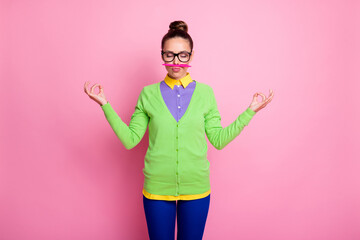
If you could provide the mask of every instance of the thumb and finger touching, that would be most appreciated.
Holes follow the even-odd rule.
[[[256,110],[258,111],[259,110],[265,107],[272,99],[274,94],[272,90],[270,90],[270,93],[269,97],[267,97],[262,93],[256,92],[253,96],[253,102],[254,106],[258,106]],[[262,100],[259,102],[257,98],[259,96],[261,96]]]

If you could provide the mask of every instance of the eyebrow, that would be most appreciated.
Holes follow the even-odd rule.
[[[186,50],[184,50],[177,53],[186,52],[190,52]],[[163,52],[169,52],[174,53],[176,52],[170,51],[165,51]]]

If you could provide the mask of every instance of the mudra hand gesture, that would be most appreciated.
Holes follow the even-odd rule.
[[[91,88],[89,92],[88,85],[91,83],[88,81],[86,81],[84,86],[84,90],[87,95],[92,99],[102,106],[103,105],[107,103],[107,101],[104,94],[103,87],[99,84],[94,84]],[[97,86],[99,86],[99,93],[97,94],[94,93],[94,91]]]
[[[263,94],[258,92],[253,95],[253,99],[251,104],[250,104],[249,108],[256,112],[257,112],[261,109],[265,107],[272,99],[274,95],[273,91],[271,90],[270,89],[270,93],[269,97],[267,97]],[[260,95],[262,97],[262,101],[260,102],[257,101],[257,97]]]

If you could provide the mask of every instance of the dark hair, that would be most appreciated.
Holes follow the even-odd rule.
[[[187,24],[183,21],[179,20],[180,21],[174,21],[170,23],[168,33],[163,36],[161,45],[161,49],[163,49],[165,42],[169,39],[176,37],[180,37],[184,39],[188,40],[190,45],[191,51],[193,50],[193,42],[191,36],[187,33],[188,29],[188,28]]]

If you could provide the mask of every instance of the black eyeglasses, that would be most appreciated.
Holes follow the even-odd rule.
[[[192,50],[191,52],[183,51],[176,54],[170,51],[163,52],[165,51],[161,50],[162,59],[166,62],[172,62],[175,58],[177,56],[180,62],[188,62],[192,53]]]

